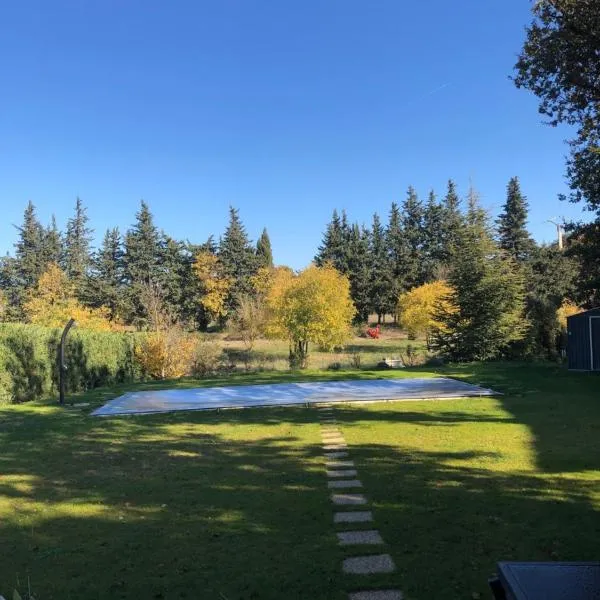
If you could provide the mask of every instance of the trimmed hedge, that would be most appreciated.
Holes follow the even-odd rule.
[[[61,330],[23,324],[0,323],[0,404],[18,403],[58,395],[58,352]],[[83,391],[99,386],[132,381],[140,378],[141,374],[134,353],[134,341],[137,334],[130,333],[99,332],[74,329],[69,335],[65,354],[67,367],[67,393]]]

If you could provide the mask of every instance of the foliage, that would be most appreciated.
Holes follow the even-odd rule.
[[[307,366],[309,342],[314,343],[322,347],[332,348],[343,344],[349,336],[354,309],[350,296],[350,287],[348,278],[342,275],[332,266],[326,265],[322,267],[311,266],[297,275],[284,271],[278,271],[266,301],[272,314],[268,329],[272,336],[290,340],[290,364],[302,368]]]
[[[500,247],[506,251],[517,261],[526,261],[531,255],[535,246],[527,229],[527,216],[528,208],[527,201],[521,191],[519,181],[517,177],[512,177],[508,184],[507,191],[507,199],[502,212],[497,221]]]
[[[269,312],[265,301],[263,297],[257,296],[243,295],[238,302],[238,306],[230,321],[230,330],[241,338],[247,351],[251,351],[256,341],[265,333],[269,319]]]
[[[494,244],[486,227],[485,218],[473,195],[469,213],[469,223],[464,226],[458,245],[453,267],[448,282],[452,289],[447,306],[439,305],[434,319],[443,325],[433,330],[432,345],[444,355],[456,361],[490,360],[498,357],[514,343],[522,339],[526,333],[523,315],[525,289],[523,274],[511,257]]]
[[[89,218],[86,213],[86,209],[79,197],[76,200],[74,216],[68,220],[65,241],[65,272],[73,284],[77,297],[81,299],[84,293],[83,286],[91,261],[90,250],[90,246],[93,230],[88,227]]]
[[[8,313],[8,300],[5,293],[0,288],[0,322],[4,321],[5,320]]]
[[[19,233],[17,241],[15,245],[15,256],[19,280],[17,284],[25,289],[34,286],[45,268],[43,247],[42,243],[44,231],[37,217],[36,210],[32,202],[29,201],[24,213],[23,224],[17,228]]]
[[[108,319],[108,312],[105,308],[89,309],[82,305],[76,298],[73,284],[59,266],[53,263],[49,265],[47,269],[41,276],[36,286],[28,294],[27,300],[23,308],[30,323],[47,327],[63,327],[71,317],[76,320],[78,327],[105,331],[111,329],[111,324]]]
[[[369,250],[370,256],[369,279],[369,289],[370,303],[372,308],[377,314],[380,322],[383,316],[392,310],[393,304],[392,297],[394,290],[393,272],[391,268],[389,255],[387,247],[385,231],[381,223],[379,216],[375,213],[372,221]]]
[[[217,373],[220,369],[224,361],[224,356],[221,347],[215,341],[205,338],[199,340],[196,344],[192,358],[192,368],[191,372],[194,377],[205,377]]]
[[[229,309],[227,303],[232,284],[230,279],[225,272],[225,268],[219,256],[216,255],[207,250],[203,250],[196,255],[193,266],[194,272],[200,282],[202,290],[200,298],[200,302],[208,314],[214,319],[222,319],[227,316]]]
[[[439,329],[444,326],[435,318],[441,310],[444,314],[449,314],[456,309],[451,304],[449,299],[452,294],[452,288],[444,281],[439,280],[431,283],[427,283],[401,295],[398,301],[399,324],[408,334],[410,338],[414,339],[419,336],[425,336],[429,346],[431,333],[434,329]]]
[[[592,223],[572,225],[570,228],[566,253],[574,262],[573,271],[578,264],[577,275],[577,289],[572,291],[578,303],[587,308],[593,308],[600,305],[600,219]]]
[[[591,210],[600,211],[600,38],[600,4],[595,0],[540,0],[533,5],[534,20],[527,30],[527,37],[515,68],[516,72],[515,85],[532,91],[540,99],[539,112],[550,118],[550,124],[554,126],[563,123],[576,127],[576,135],[571,141],[571,154],[567,167],[567,172],[573,192],[571,200],[578,201],[584,200]]]
[[[195,337],[186,333],[179,327],[173,326],[165,330],[154,331],[138,339],[135,348],[135,355],[140,364],[143,374],[152,378],[160,380],[177,378],[190,374],[196,345]]]
[[[322,242],[315,257],[315,264],[320,267],[326,264],[331,264],[341,273],[346,274],[348,270],[347,255],[348,226],[346,214],[344,210],[341,217],[336,209],[334,209],[331,220],[328,224],[324,233]]]
[[[567,327],[567,321],[568,317],[572,316],[581,312],[582,312],[582,309],[572,302],[566,299],[557,310],[557,317],[558,323],[562,331],[566,333]]]
[[[257,242],[256,247],[256,255],[258,264],[264,268],[273,268],[273,257],[271,243],[266,227],[264,228],[262,233]]]
[[[48,397],[57,393],[58,376],[57,359],[61,330],[31,325],[6,323],[0,325],[0,403],[16,403]],[[72,393],[88,390],[103,385],[112,385],[122,382],[133,381],[141,376],[134,357],[133,347],[135,336],[132,334],[76,329],[69,334],[65,353],[67,361],[67,392]]]

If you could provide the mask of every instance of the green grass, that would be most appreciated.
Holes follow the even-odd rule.
[[[597,560],[600,498],[600,418],[599,378],[546,366],[484,365],[441,369],[443,373],[495,387],[506,394],[498,398],[342,406],[337,410],[378,526],[399,569],[397,573],[365,582],[341,577],[341,559],[357,551],[337,548],[325,479],[316,410],[302,407],[213,412],[194,412],[107,419],[90,418],[87,413],[99,403],[129,388],[99,389],[74,399],[89,402],[89,407],[61,409],[46,402],[0,408],[0,592],[9,595],[18,578],[23,590],[29,577],[37,600],[140,598],[275,599],[285,598],[340,599],[356,587],[397,585],[412,599],[471,598],[474,592],[487,596],[486,581],[498,559]],[[364,377],[434,375],[432,370],[415,369],[391,372],[271,372],[199,381],[189,380],[138,385],[134,388],[237,384]]]

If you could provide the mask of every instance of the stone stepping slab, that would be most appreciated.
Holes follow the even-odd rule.
[[[345,450],[348,448],[347,444],[343,443],[338,443],[334,444],[327,444],[322,447],[326,451],[332,451]]]
[[[350,480],[335,480],[335,479],[327,482],[329,489],[343,489],[352,488],[363,487],[362,482],[356,479]]]
[[[338,512],[334,513],[334,523],[354,523],[369,522],[373,521],[373,516],[371,511],[350,511],[348,512]]]
[[[349,600],[403,600],[403,594],[398,590],[374,590],[370,591],[361,591],[350,593],[348,597]]]
[[[335,428],[330,428],[332,429],[323,429],[321,432],[322,436],[323,435],[331,434],[342,435],[341,431],[340,430]]]
[[[354,477],[357,475],[357,471],[354,469],[348,469],[344,470],[327,470],[326,473],[327,477],[334,478],[350,477]]]
[[[344,439],[342,433],[338,431],[339,432],[327,432],[329,433],[322,432],[322,438],[327,439]]]
[[[388,554],[373,555],[348,558],[344,559],[342,568],[344,573],[351,574],[367,574],[390,573],[395,571],[395,565],[389,553]]]
[[[340,435],[333,437],[324,437],[322,438],[322,442],[326,444],[335,444],[340,443],[345,444],[346,442],[344,438]]]
[[[348,457],[349,453],[346,451],[341,451],[339,452],[329,452],[325,454],[326,461],[327,460],[336,459]]]
[[[354,462],[349,460],[347,461],[331,460],[333,461],[327,461],[325,466],[329,469],[344,468],[348,467],[352,468],[356,466]]]
[[[332,494],[331,498],[333,503],[337,505],[362,505],[367,504],[367,499],[363,494],[341,493],[339,494]]]
[[[356,531],[337,532],[338,542],[341,545],[372,545],[385,544],[378,530],[360,530]]]

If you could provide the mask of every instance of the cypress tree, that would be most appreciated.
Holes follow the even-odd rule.
[[[534,243],[527,229],[528,204],[524,195],[522,194],[518,177],[512,177],[507,186],[507,197],[502,212],[497,220],[498,232],[500,246],[509,253],[516,260],[522,262],[527,260],[532,254],[534,247]]]
[[[256,247],[256,254],[259,266],[264,267],[273,267],[273,258],[271,244],[269,236],[266,228],[264,228],[262,233],[257,242]]]
[[[69,278],[74,283],[76,293],[80,298],[83,293],[84,283],[91,263],[90,246],[93,230],[88,227],[89,219],[87,215],[87,210],[84,206],[79,196],[76,201],[74,216],[68,220],[65,238],[65,270]]]
[[[257,260],[245,229],[240,219],[238,210],[230,206],[229,224],[219,244],[218,254],[223,266],[225,274],[231,279],[232,285],[227,303],[229,310],[236,309],[239,296],[245,294],[250,294],[252,290],[250,278],[257,270]]]
[[[36,284],[45,267],[43,242],[44,236],[44,230],[37,217],[35,207],[31,201],[29,201],[24,213],[23,224],[17,228],[19,233],[15,248],[16,267],[19,277],[19,287],[26,289],[32,287]]]

